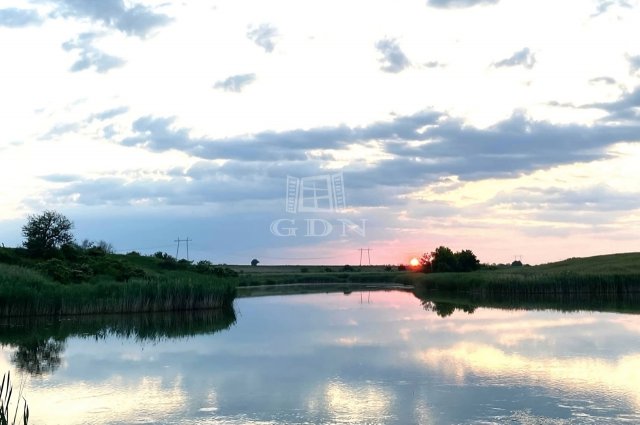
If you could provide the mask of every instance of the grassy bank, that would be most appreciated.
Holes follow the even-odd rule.
[[[0,252],[0,317],[42,315],[64,315],[192,310],[231,307],[238,279],[230,270],[209,265],[198,267],[187,262],[178,262],[168,257],[161,258],[149,256],[74,252],[72,259],[64,256],[44,261],[30,258],[18,250],[3,248]]]
[[[133,279],[126,283],[106,280],[92,283],[65,285],[51,281],[31,270],[13,266],[0,265],[0,316],[62,315],[142,312],[192,310],[230,306],[235,295],[235,284],[231,282],[194,277],[159,277],[144,279]]]
[[[512,267],[495,270],[483,270],[467,273],[455,273],[407,274],[397,277],[398,281],[407,284],[413,284],[422,291],[435,292],[465,293],[480,296],[497,295],[516,298],[540,296],[565,298],[569,300],[573,297],[581,297],[585,295],[594,297],[633,296],[640,295],[640,253],[629,253],[581,258],[573,258],[559,262],[530,267]]]

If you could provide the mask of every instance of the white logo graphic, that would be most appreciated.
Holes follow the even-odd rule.
[[[299,178],[287,176],[286,205],[286,212],[290,213],[307,212],[338,212],[346,209],[346,201],[343,174],[324,175]]]
[[[294,214],[299,213],[320,213],[343,212],[346,208],[346,200],[343,173],[323,175],[299,178],[287,175],[286,202],[286,212]],[[273,220],[269,228],[272,234],[279,237],[298,237],[298,231],[305,232],[301,236],[322,238],[338,233],[340,237],[346,237],[350,234],[355,234],[366,238],[366,219],[361,219],[359,224],[347,218],[333,218],[333,221],[317,217],[309,217],[301,220],[290,218],[284,218]]]

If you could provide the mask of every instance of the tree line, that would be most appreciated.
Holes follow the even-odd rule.
[[[471,272],[480,268],[480,262],[474,253],[470,250],[462,250],[454,253],[450,248],[444,246],[440,246],[430,253],[424,253],[420,259],[420,267],[422,272],[429,273],[458,272]]]

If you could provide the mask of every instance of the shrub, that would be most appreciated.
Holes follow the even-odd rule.
[[[37,266],[37,269],[46,275],[59,282],[64,283],[69,283],[71,279],[72,272],[66,265],[64,262],[58,259],[50,259],[45,262],[41,263]]]
[[[79,261],[83,256],[83,252],[81,248],[77,245],[73,243],[68,243],[70,244],[65,244],[61,246],[61,253],[64,259],[73,262]]]

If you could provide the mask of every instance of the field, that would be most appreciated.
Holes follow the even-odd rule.
[[[393,282],[397,276],[405,274],[407,272],[398,272],[396,267],[384,266],[307,266],[230,266],[230,268],[238,272],[239,276],[238,285],[243,286],[282,285],[301,283],[386,283]]]

